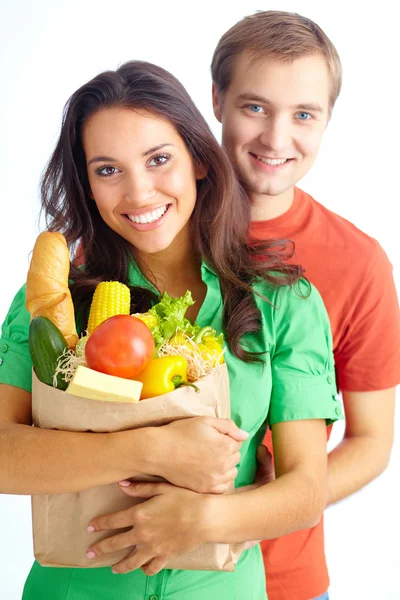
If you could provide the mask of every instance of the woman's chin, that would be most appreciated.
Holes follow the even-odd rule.
[[[138,241],[134,241],[130,240],[134,249],[136,253],[151,255],[161,253],[169,248],[173,240],[159,239],[154,239],[144,242],[143,240]]]

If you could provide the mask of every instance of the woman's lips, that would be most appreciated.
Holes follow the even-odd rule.
[[[152,211],[148,211],[139,215],[132,215],[124,214],[122,215],[132,228],[138,231],[146,231],[153,230],[159,227],[163,224],[166,219],[170,209],[170,208],[172,204],[164,205],[167,207],[164,213],[160,217],[156,218],[150,222],[142,223],[135,222],[132,218],[137,217],[141,217],[153,214],[162,209],[156,209]]]

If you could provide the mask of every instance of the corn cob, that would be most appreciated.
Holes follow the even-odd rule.
[[[131,316],[133,316],[137,318],[143,322],[151,329],[158,326],[159,324],[159,320],[157,316],[147,312],[148,313],[135,313]]]
[[[130,290],[126,285],[117,281],[100,282],[96,288],[93,297],[90,310],[88,324],[88,333],[91,334],[95,328],[109,317],[120,314],[125,314],[129,315],[130,311]]]

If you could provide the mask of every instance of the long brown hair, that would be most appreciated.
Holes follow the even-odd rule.
[[[85,156],[82,144],[82,125],[91,114],[108,107],[142,108],[166,118],[176,129],[184,141],[195,164],[205,165],[208,169],[207,176],[197,183],[197,200],[191,219],[191,233],[194,251],[213,269],[219,278],[224,301],[223,322],[227,343],[234,354],[242,360],[258,360],[257,356],[241,347],[240,340],[244,334],[258,331],[260,327],[260,315],[255,303],[251,284],[261,277],[274,286],[291,284],[300,278],[302,268],[283,262],[292,252],[291,246],[284,241],[249,244],[250,205],[247,198],[237,181],[233,168],[225,152],[219,145],[185,89],[175,77],[160,67],[141,61],[129,61],[116,70],[102,73],[78,89],[71,97],[65,107],[59,140],[42,179],[42,204],[49,230],[63,232],[72,250],[80,241],[85,259],[84,270],[71,265],[72,293],[76,303],[87,308],[95,287],[102,280],[116,280],[127,283],[129,262],[131,258],[129,243],[108,227],[99,214],[96,204],[91,198]],[[141,288],[132,288],[132,311],[146,311],[154,300],[154,294]]]

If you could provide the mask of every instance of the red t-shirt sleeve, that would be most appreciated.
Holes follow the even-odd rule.
[[[393,276],[392,266],[380,245],[377,242],[366,275],[360,283],[356,292],[357,297],[351,304],[351,313],[346,331],[335,354],[336,370],[340,389],[346,391],[372,391],[390,388],[396,386],[400,381],[400,315],[398,301]]]

